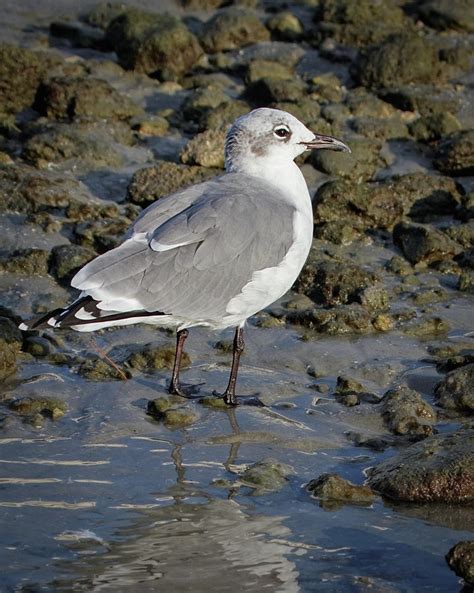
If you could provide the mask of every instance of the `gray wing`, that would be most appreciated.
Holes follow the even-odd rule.
[[[255,271],[278,265],[293,243],[293,217],[295,210],[274,185],[240,174],[229,174],[190,189],[191,194],[186,195],[186,190],[176,195],[181,206],[177,208],[170,196],[164,199],[170,203],[149,208],[135,224],[131,235],[122,245],[92,261],[76,275],[72,284],[101,302],[100,308],[117,311],[140,309],[160,312],[186,318],[213,320],[224,316],[227,304],[250,280]],[[171,208],[175,213],[169,218]]]

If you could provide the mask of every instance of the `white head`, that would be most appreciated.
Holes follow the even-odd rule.
[[[225,151],[225,162],[227,171],[245,170],[247,163],[262,160],[276,162],[290,162],[305,151],[309,149],[329,149],[350,152],[349,147],[339,140],[333,137],[314,134],[296,118],[287,112],[275,109],[265,108],[260,108],[238,118],[232,126],[227,136]]]

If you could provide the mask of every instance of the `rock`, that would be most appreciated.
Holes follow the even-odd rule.
[[[417,337],[430,336],[430,335],[445,334],[450,330],[450,326],[447,321],[437,316],[432,317],[427,317],[410,323],[402,328],[402,332],[406,335]]]
[[[352,153],[337,153],[333,151],[325,150],[315,151],[310,154],[309,158],[309,162],[320,171],[333,176],[341,177],[358,182],[372,178],[381,166],[380,151],[382,145],[378,142],[371,139],[351,139],[348,143],[351,149]]]
[[[224,169],[224,149],[226,137],[226,130],[219,129],[215,130],[211,129],[198,134],[188,142],[180,154],[180,158],[183,163],[189,165],[199,165],[205,167]]]
[[[435,113],[420,117],[409,125],[410,134],[418,141],[427,142],[438,140],[444,136],[457,131],[461,130],[461,124],[455,116],[448,112],[444,112],[442,113]]]
[[[105,40],[104,32],[96,27],[92,27],[80,21],[54,21],[50,23],[49,32],[52,37],[66,39],[75,47],[101,50],[103,51],[108,49]]]
[[[292,467],[286,464],[281,463],[273,459],[265,459],[250,466],[240,474],[239,481],[245,485],[255,489],[253,494],[261,494],[279,490],[285,486],[288,481],[288,477],[295,473]]]
[[[407,262],[405,258],[395,255],[387,262],[386,267],[387,270],[393,273],[401,276],[405,276],[409,275],[413,273],[413,267]]]
[[[410,295],[412,299],[414,304],[418,306],[423,306],[434,303],[446,301],[450,298],[450,293],[441,288],[431,288],[421,288]]]
[[[201,119],[201,123],[204,129],[227,129],[238,117],[247,113],[250,111],[249,105],[243,101],[238,100],[219,104],[216,108],[211,110]]]
[[[303,269],[294,287],[297,292],[307,295],[316,303],[328,306],[357,302],[361,302],[361,295],[362,291],[373,284],[377,279],[375,275],[365,271],[357,265],[339,261],[316,261],[310,256],[309,260]]]
[[[378,228],[390,230],[404,215],[423,220],[451,214],[461,201],[461,195],[455,182],[450,177],[432,176],[422,173],[414,173],[406,175],[394,177],[382,182],[354,184],[345,180],[330,181],[322,185],[316,193],[313,202],[314,217],[316,225],[324,225],[328,223],[343,225],[359,231],[363,229]]]
[[[38,86],[51,65],[52,59],[45,54],[3,43],[0,46],[0,103],[2,107],[0,111],[7,113],[14,113],[32,106]]]
[[[231,99],[223,90],[220,86],[212,85],[200,87],[192,91],[185,100],[182,106],[182,116],[188,120],[192,120],[200,124],[202,129],[202,123],[211,112],[222,104],[230,103]]]
[[[435,166],[442,172],[451,175],[455,175],[466,176],[474,174],[474,129],[452,133],[444,138],[437,147],[436,157],[434,161]]]
[[[404,14],[401,8],[394,3],[374,2],[367,0],[360,0],[356,2],[349,0],[322,0],[317,6],[314,16],[314,21],[317,27],[317,39],[331,38],[340,43],[352,46],[360,46],[379,42],[392,33],[409,29],[413,29],[413,24]]]
[[[403,450],[393,457],[380,463],[374,468],[370,470],[368,482],[371,488],[390,498],[401,501],[425,503],[464,504],[474,501],[474,430],[470,429],[448,434],[431,436]]]
[[[274,80],[278,80],[289,81],[295,78],[294,68],[290,65],[289,65],[274,61],[259,59],[249,61],[245,77],[245,81],[247,85],[254,83],[262,79],[268,78]]]
[[[456,575],[464,579],[469,585],[474,585],[474,541],[461,541],[450,549],[446,556],[446,560],[450,568],[454,571]]]
[[[381,140],[407,138],[409,135],[408,127],[398,116],[390,119],[382,119],[371,117],[356,117],[351,122],[351,126],[354,131],[368,138]]]
[[[35,357],[39,358],[49,356],[55,352],[55,349],[51,341],[41,336],[29,336],[25,338],[24,343],[23,350],[28,353]]]
[[[15,344],[9,343],[2,337],[0,340],[0,381],[2,381],[9,376],[16,372],[16,367],[17,349]]]
[[[431,27],[442,30],[447,30],[454,29],[474,33],[474,17],[472,13],[472,6],[469,0],[424,0],[416,4],[416,11],[420,18]]]
[[[124,4],[120,2],[102,0],[80,17],[82,20],[92,26],[103,30],[107,29],[110,22],[115,18],[124,12]]]
[[[198,415],[195,413],[177,405],[172,398],[168,397],[163,398],[158,398],[148,402],[147,409],[147,413],[155,419],[163,422],[170,428],[181,428],[192,425],[198,419]]]
[[[464,224],[455,224],[449,227],[444,229],[444,232],[452,239],[466,248],[471,248],[474,244],[474,219]]]
[[[43,417],[53,420],[57,420],[65,414],[68,408],[66,404],[61,400],[54,397],[32,396],[14,400],[9,405],[10,409],[23,416],[33,416],[39,414]]]
[[[89,358],[81,363],[78,369],[78,373],[87,379],[94,381],[126,380],[128,378],[126,372],[114,363],[109,362],[100,358],[96,357],[94,358]]]
[[[106,35],[107,41],[117,53],[119,63],[126,69],[138,71],[163,80],[176,80],[185,74],[196,64],[203,54],[203,50],[195,36],[190,32],[179,18],[165,13],[161,14],[151,13],[133,8],[129,8],[111,20],[107,28]]]
[[[474,364],[467,364],[448,373],[445,378],[436,385],[434,394],[438,404],[442,407],[448,409],[454,409],[464,413],[474,413]]]
[[[400,222],[394,227],[393,234],[394,243],[401,249],[405,257],[413,264],[423,262],[429,265],[444,260],[451,259],[462,251],[461,246],[456,243],[441,231],[433,227],[426,225],[404,222]]]
[[[2,342],[7,344],[12,347],[15,351],[19,352],[21,349],[23,340],[22,333],[18,328],[18,324],[11,319],[0,315],[0,334]]]
[[[80,244],[84,250],[81,256],[78,249],[77,256],[86,258],[91,251],[99,253],[103,253],[117,246],[130,225],[131,220],[127,218],[115,219],[110,219],[105,217],[96,221],[92,220],[89,222],[80,222],[74,226],[74,232],[75,242]]]
[[[0,257],[0,272],[5,272],[27,277],[36,275],[43,276],[48,275],[48,268],[49,252],[41,249],[26,248],[13,251],[7,256]]]
[[[85,128],[75,124],[58,124],[56,127],[33,135],[24,145],[23,154],[24,158],[40,169],[47,169],[51,163],[61,163],[76,158],[82,165],[92,169],[107,167],[120,167],[123,163],[123,155],[113,146],[114,141],[100,126],[97,130]]]
[[[369,487],[356,485],[342,478],[336,474],[325,473],[317,478],[310,481],[306,486],[306,490],[314,497],[319,499],[321,506],[328,508],[332,508],[348,504],[369,505],[373,503],[376,497]]]
[[[462,271],[458,281],[457,288],[459,291],[474,294],[474,272],[470,270]]]
[[[83,118],[116,119],[127,119],[142,113],[142,109],[127,97],[119,93],[104,80],[89,78],[67,77],[65,78],[53,78],[41,84],[37,92],[34,107],[39,113],[49,118],[75,120]]]
[[[169,369],[173,368],[175,350],[174,347],[158,346],[154,346],[151,344],[143,346],[143,349],[130,355],[125,362],[131,368],[146,372],[150,372],[156,370]],[[184,352],[182,359],[182,368],[191,365],[191,360],[188,354]]]
[[[127,189],[127,199],[133,203],[142,206],[147,206],[162,197],[194,184],[204,181],[216,175],[222,171],[203,167],[179,164],[163,161],[159,162],[153,166],[140,169],[134,174]]]
[[[310,88],[311,98],[316,100],[320,103],[337,103],[342,100],[345,92],[340,79],[332,73],[328,72],[316,76],[311,79],[311,86]]]
[[[428,116],[432,114],[440,114],[449,113],[454,114],[458,111],[460,104],[459,96],[453,91],[449,89],[439,89],[432,85],[424,84],[419,84],[415,85],[400,85],[395,88],[391,88],[380,91],[381,97],[386,101],[392,104],[398,109],[405,111],[410,111],[417,112],[422,116]]]
[[[222,51],[238,49],[246,45],[269,40],[270,36],[269,32],[253,11],[237,7],[230,7],[219,10],[204,26],[200,39],[206,51],[210,53],[214,53]]]
[[[298,41],[304,36],[304,29],[300,20],[292,13],[288,11],[284,11],[276,14],[270,18],[266,24],[274,37],[283,41]]]
[[[95,251],[87,247],[77,245],[67,244],[54,247],[51,252],[49,272],[59,280],[69,283],[74,274],[83,266],[97,255]]]
[[[338,376],[336,384],[336,392],[340,394],[353,393],[361,393],[366,391],[362,384],[356,380],[351,378],[342,376]]]
[[[257,80],[248,86],[245,95],[251,100],[259,105],[265,106],[270,103],[288,102],[293,103],[299,102],[304,96],[306,92],[306,83],[295,76],[291,80],[267,76]]]
[[[328,335],[339,335],[362,334],[368,333],[374,330],[371,320],[371,316],[361,305],[355,304],[350,305],[336,306],[329,309],[313,308],[288,312],[286,318],[288,322],[302,325],[316,332]],[[311,339],[311,336],[303,336],[303,339]]]
[[[332,221],[325,223],[315,224],[313,237],[339,245],[349,245],[356,239],[360,238],[362,229],[354,228],[354,226],[350,226],[344,221]]]
[[[436,421],[436,414],[432,407],[423,399],[419,393],[405,386],[402,386],[386,392],[382,400],[382,416],[386,424],[391,432],[398,435],[411,435],[428,436],[433,434],[434,430],[433,426]]]
[[[132,120],[132,129],[138,132],[142,136],[161,137],[166,136],[169,131],[169,123],[166,118],[156,115],[146,115],[141,117],[137,117]]]
[[[411,83],[425,83],[436,82],[441,78],[442,68],[437,49],[418,34],[400,33],[402,34],[391,35],[380,43],[360,52],[356,61],[351,69],[351,73],[357,83],[370,88],[384,88]]]
[[[278,102],[274,104],[274,107],[288,112],[311,128],[316,126],[320,134],[327,130],[324,129],[324,121],[320,119],[320,114],[321,108],[318,102],[308,97],[302,97],[297,103],[285,102]]]

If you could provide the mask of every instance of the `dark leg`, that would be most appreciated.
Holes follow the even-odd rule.
[[[198,392],[200,389],[196,386],[182,386],[179,379],[180,369],[185,340],[188,336],[189,332],[186,328],[177,332],[177,336],[175,356],[174,365],[172,373],[171,382],[169,388],[169,393],[187,398],[192,397],[192,394]]]
[[[244,349],[243,329],[237,326],[234,338],[233,347],[233,357],[231,371],[228,385],[225,391],[221,396],[226,404],[230,406],[236,406],[240,403],[260,407],[264,406],[263,402],[259,399],[257,395],[241,396],[235,394],[235,390],[240,359],[240,357]]]

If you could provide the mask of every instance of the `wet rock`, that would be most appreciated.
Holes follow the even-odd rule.
[[[44,276],[48,274],[48,270],[49,252],[41,249],[26,248],[13,251],[9,255],[0,257],[0,272],[6,272],[23,276],[31,276],[35,275]]]
[[[294,471],[292,467],[286,464],[281,463],[273,459],[265,459],[250,466],[240,474],[239,481],[245,485],[255,489],[253,494],[263,494],[267,492],[277,491],[284,487],[288,481],[289,476],[294,475]]]
[[[246,91],[246,97],[258,104],[263,106],[270,103],[289,102],[297,102],[304,97],[306,90],[306,83],[302,80],[296,77],[290,80],[277,77],[266,76],[257,80],[249,86]]]
[[[226,136],[226,131],[221,129],[214,130],[210,129],[198,134],[187,143],[180,155],[180,158],[183,163],[189,165],[196,165],[213,168],[224,169],[224,148]]]
[[[436,421],[436,414],[432,407],[423,399],[419,393],[407,387],[402,386],[388,391],[384,395],[382,402],[382,416],[390,431],[399,435],[413,435],[428,436],[433,434],[434,430],[433,426]]]
[[[297,311],[290,311],[286,317],[287,321],[304,326],[316,332],[328,335],[339,335],[362,334],[368,333],[374,330],[371,320],[371,316],[361,305],[351,304],[352,305],[337,306],[330,309],[311,308]],[[303,336],[303,339],[311,339],[311,336]]]
[[[177,80],[194,66],[202,56],[203,51],[196,37],[190,32],[179,18],[168,14],[162,14],[150,13],[133,8],[129,8],[111,21],[107,27],[106,39],[116,52],[120,63],[125,69],[132,69],[165,80]]]
[[[78,373],[85,378],[94,381],[124,380],[128,378],[126,372],[116,365],[114,361],[109,362],[100,358],[97,357],[93,358],[89,358],[81,363],[78,369]]]
[[[292,13],[288,11],[284,11],[276,14],[267,21],[266,25],[276,39],[279,39],[285,41],[298,41],[303,37],[304,29],[300,20]]]
[[[392,33],[413,28],[411,21],[406,17],[400,7],[392,3],[375,3],[368,0],[362,0],[355,2],[348,0],[322,0],[318,5],[314,17],[314,21],[317,27],[317,39],[324,39],[329,37],[343,44],[360,46],[379,42]]]
[[[12,401],[9,405],[10,409],[22,416],[33,417],[39,414],[43,417],[53,420],[57,420],[65,414],[68,408],[65,402],[55,397],[31,396]]]
[[[140,169],[134,174],[127,189],[127,199],[133,203],[142,206],[147,206],[162,197],[194,184],[204,181],[219,174],[220,170],[161,161],[153,166]]]
[[[342,376],[338,376],[336,384],[336,392],[340,394],[353,393],[360,393],[366,391],[362,384],[356,380],[351,378]]]
[[[425,23],[434,28],[442,30],[447,30],[451,29],[467,31],[474,34],[474,17],[472,13],[472,6],[469,0],[425,0],[416,4],[416,11],[418,15]]]
[[[390,36],[379,44],[361,51],[356,61],[351,69],[351,73],[357,83],[370,88],[389,87],[411,83],[423,83],[436,82],[441,78],[442,68],[437,49],[423,38],[415,34],[402,33]]]
[[[418,141],[430,142],[441,138],[449,134],[461,130],[461,124],[455,116],[448,112],[440,113],[431,114],[419,118],[410,124],[409,127],[411,135]]]
[[[177,405],[172,397],[162,397],[148,402],[147,409],[147,413],[155,419],[164,422],[167,427],[175,429],[189,426],[198,420],[198,415],[184,407]]]
[[[253,11],[237,7],[230,7],[221,10],[205,24],[200,40],[207,52],[214,53],[229,50],[238,49],[246,45],[269,40],[270,36],[269,32]]]
[[[148,344],[141,350],[130,355],[126,360],[126,364],[130,367],[137,370],[148,372],[156,370],[169,369],[173,368],[175,350],[174,347],[158,346],[153,346],[152,344]],[[185,367],[192,363],[188,354],[184,352],[182,359],[182,367]]]
[[[18,328],[18,324],[8,317],[0,316],[0,332],[1,340],[13,348],[14,350],[19,351],[21,350],[23,340],[21,331]]]
[[[464,130],[451,134],[442,140],[438,146],[434,165],[442,172],[451,175],[474,175],[474,130]]]
[[[380,92],[381,97],[386,101],[392,104],[397,108],[406,111],[419,112],[421,116],[428,116],[432,114],[437,114],[450,113],[455,114],[458,110],[460,105],[459,96],[453,91],[449,89],[439,89],[434,86],[425,84],[420,84],[416,85],[403,85],[388,89]]]
[[[393,231],[393,238],[394,242],[402,251],[405,257],[413,264],[424,262],[428,265],[445,260],[451,259],[462,251],[462,247],[451,239],[441,231],[431,226],[406,222],[400,222],[395,227]]]
[[[357,139],[351,139],[348,143],[351,149],[352,153],[339,153],[327,150],[313,151],[309,158],[310,163],[319,170],[330,175],[340,177],[359,182],[363,180],[371,179],[382,164],[380,154],[381,144],[377,141],[359,138]]]
[[[474,541],[461,541],[450,549],[446,556],[446,560],[450,568],[454,571],[456,575],[464,579],[469,585],[474,585]]]
[[[9,343],[1,337],[0,339],[0,381],[2,381],[9,376],[16,372],[16,367],[17,349],[15,344]]]
[[[120,119],[127,119],[142,113],[142,109],[127,97],[119,93],[104,80],[89,78],[68,77],[70,78],[53,78],[41,84],[37,92],[34,107],[40,114],[50,118],[71,120],[85,118]]]
[[[449,372],[443,380],[439,382],[435,388],[435,397],[439,405],[446,409],[457,410],[463,413],[474,413],[474,364],[468,364]]]
[[[342,478],[336,474],[325,473],[317,478],[310,481],[306,486],[306,490],[314,497],[319,499],[321,506],[329,509],[338,507],[347,504],[369,505],[373,503],[376,497],[369,487],[356,485]]]
[[[439,502],[447,504],[468,503],[474,501],[474,429],[447,434],[431,436],[405,449],[393,457],[380,463],[374,468],[370,470],[368,482],[371,488],[392,499],[403,501],[427,503],[428,502]]]
[[[212,111],[221,105],[229,103],[231,99],[220,86],[212,85],[194,89],[191,93],[185,100],[182,106],[182,112],[184,117],[189,120],[192,120],[201,124]]]
[[[442,334],[446,334],[450,329],[449,323],[445,320],[437,316],[432,317],[428,317],[413,321],[402,328],[402,332],[406,335],[417,337],[421,337]]]
[[[415,305],[420,306],[424,306],[426,305],[445,301],[450,298],[450,294],[445,290],[441,288],[431,288],[420,288],[419,290],[412,293],[411,297]]]
[[[0,103],[2,107],[0,111],[7,113],[14,113],[32,106],[38,85],[52,63],[52,59],[45,54],[3,43],[0,46]]]
[[[132,129],[136,130],[141,136],[161,137],[167,135],[169,128],[169,123],[167,119],[161,116],[155,115],[144,115],[146,116],[136,117],[132,121]]]
[[[43,337],[39,336],[29,336],[25,338],[24,343],[23,350],[28,353],[35,357],[41,358],[42,357],[49,356],[54,353],[55,349],[51,341]]]
[[[68,244],[54,247],[51,252],[50,266],[48,271],[60,281],[68,282],[78,270],[97,255],[95,251],[87,247],[76,245]]]
[[[314,261],[311,256],[308,262],[303,269],[295,285],[295,290],[308,296],[316,303],[328,306],[357,302],[361,302],[361,293],[378,279],[375,275],[362,269],[357,265],[339,261]]]
[[[94,169],[106,167],[118,167],[122,165],[124,157],[113,145],[112,139],[99,127],[96,131],[73,124],[65,125],[61,124],[51,129],[34,135],[25,143],[23,153],[24,158],[39,168],[46,169],[53,163],[60,163],[74,159],[79,160],[83,166]]]

